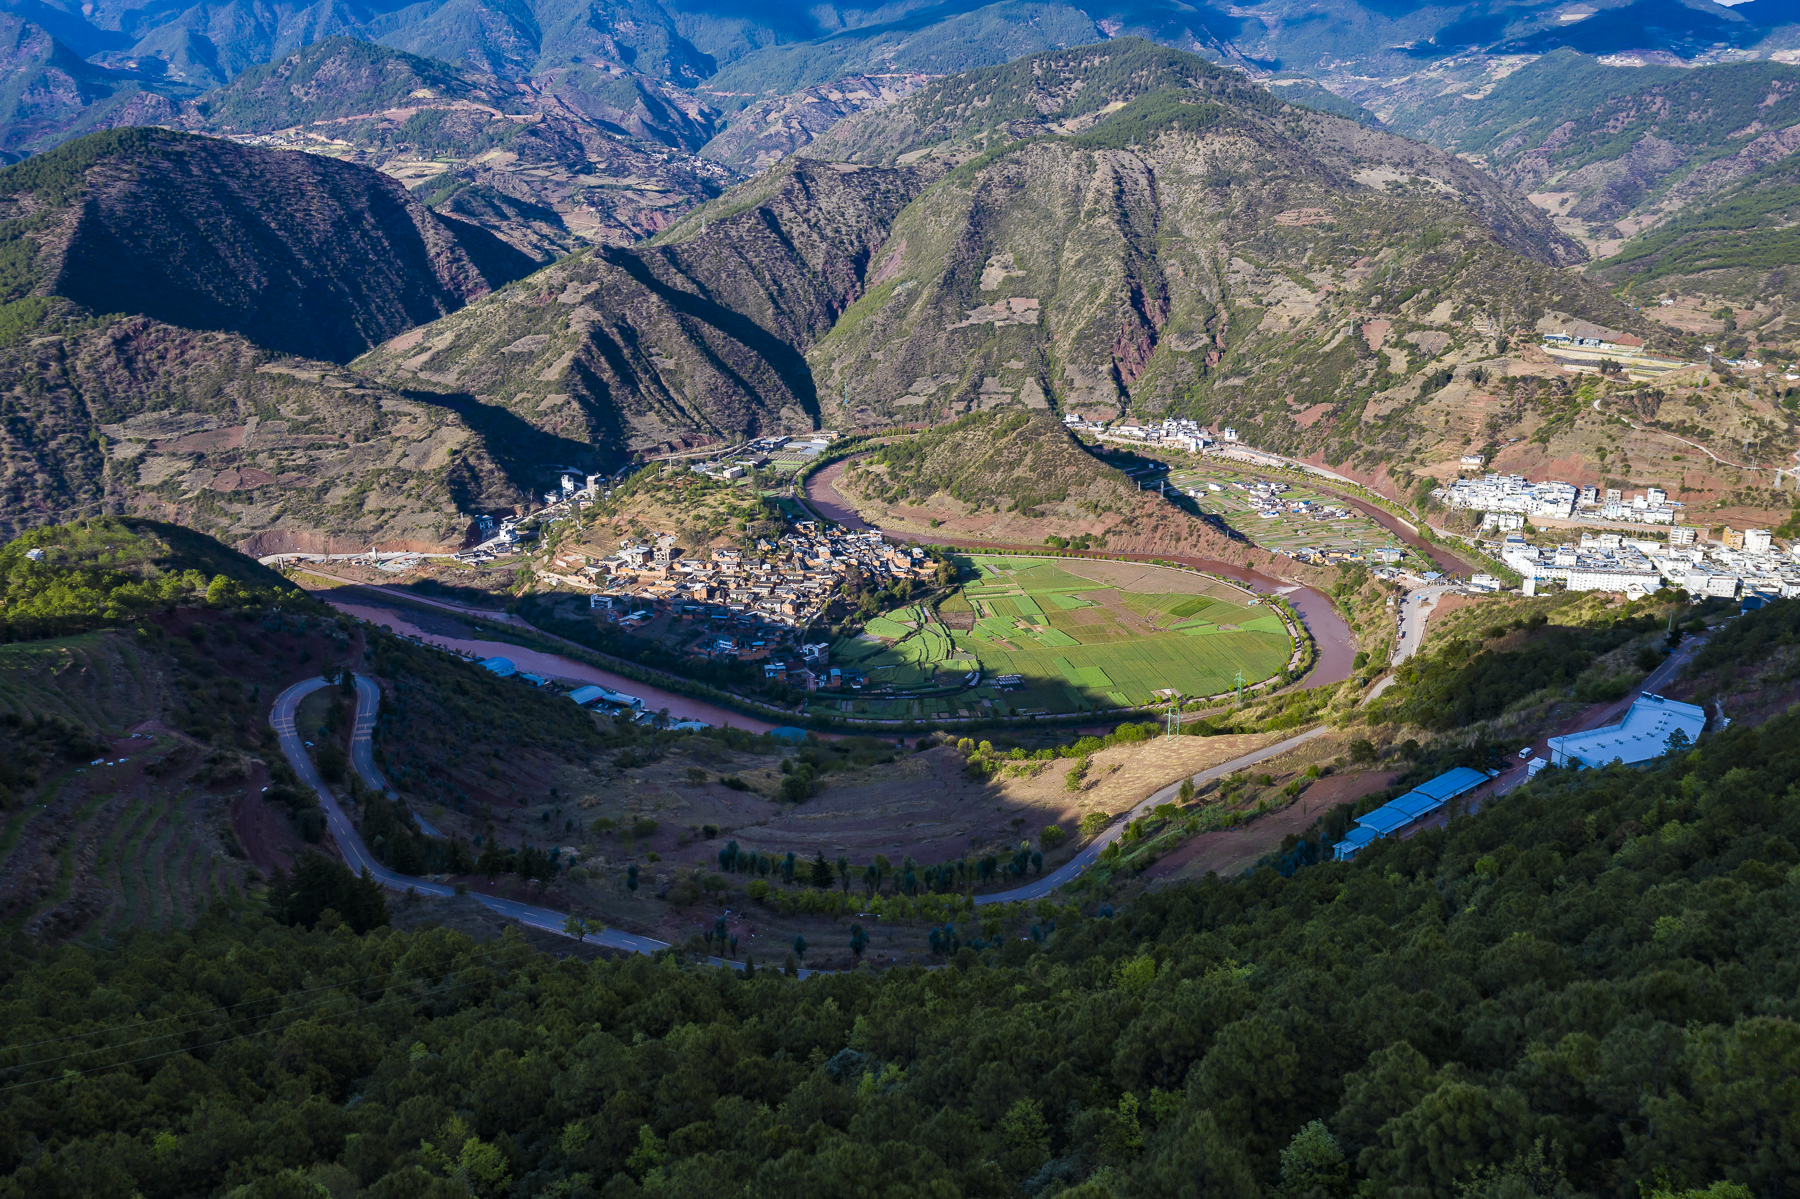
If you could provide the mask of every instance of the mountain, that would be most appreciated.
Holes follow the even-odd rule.
[[[388,176],[313,156],[260,149],[154,129],[127,129],[93,135],[0,173],[0,213],[5,217],[6,302],[32,295],[61,296],[94,312],[131,312],[190,328],[233,331],[277,351],[342,361],[408,328],[449,312],[532,268],[526,257],[476,227],[431,213]]]
[[[1661,66],[1615,67],[1562,48],[1504,77],[1485,96],[1443,96],[1388,115],[1391,126],[1477,161],[1512,188],[1539,196],[1561,225],[1602,252],[1688,206],[1707,199],[1800,148],[1800,68],[1775,62],[1745,62],[1688,69]]]
[[[1568,47],[1595,54],[1634,52],[1703,60],[1750,49],[1760,54],[1800,44],[1800,22],[1783,0],[1759,0],[1732,9],[1704,0],[1639,0],[1571,6],[1494,2],[1412,7],[1373,0],[1268,0],[1250,8],[1208,1],[1195,5],[1149,0],[1037,4],[1011,0],[949,4],[915,0],[880,5],[748,6],[704,0],[621,0],[576,6],[565,0],[435,0],[344,5],[325,0],[277,0],[248,8],[228,0],[159,7],[130,1],[8,0],[7,10],[36,24],[92,62],[195,88],[224,86],[243,71],[331,37],[348,36],[535,86],[584,113],[636,111],[663,130],[689,125],[681,136],[697,149],[710,118],[694,103],[702,98],[713,115],[841,79],[892,73],[951,74],[1111,37],[1139,36],[1254,71],[1297,71],[1317,77],[1386,79],[1471,53],[1507,57]]]
[[[720,197],[681,238],[630,248],[603,247],[580,251],[458,315],[396,338],[356,362],[356,368],[411,396],[432,396],[434,403],[467,404],[486,396],[548,460],[619,461],[627,452],[818,426],[821,403],[803,355],[862,293],[870,264],[893,219],[928,181],[925,173],[795,159]]]
[[[752,104],[731,115],[728,126],[698,150],[701,156],[745,174],[754,174],[809,145],[818,136],[844,118],[906,97],[929,79],[918,72],[875,76],[861,75],[803,88],[796,92]]]
[[[1602,290],[1562,273],[1584,255],[1533,207],[1458,159],[1360,124],[1285,104],[1235,74],[1145,42],[1124,39],[939,81],[901,103],[842,122],[812,147],[860,161],[960,164],[897,218],[870,277],[869,290],[809,355],[831,425],[930,421],[996,407],[1056,408],[1103,418],[1184,411],[1237,420],[1295,448],[1354,438],[1376,365],[1358,330],[1375,314],[1457,328],[1430,341],[1479,341],[1470,322],[1507,304],[1514,320],[1553,307],[1643,324]]]
[[[28,153],[44,150],[90,130],[125,125],[157,123],[171,118],[175,107],[169,96],[191,94],[192,89],[158,87],[158,81],[132,72],[110,70],[90,63],[38,26],[10,13],[0,13],[0,156],[9,162]]]
[[[183,127],[262,145],[301,148],[381,170],[415,188],[429,206],[481,225],[543,263],[586,242],[628,243],[666,227],[676,215],[735,181],[734,173],[664,145],[701,144],[711,137],[715,125],[690,96],[682,101],[697,117],[624,78],[613,81],[625,94],[612,98],[571,92],[567,74],[527,84],[347,38],[333,38],[295,51],[274,62],[247,70],[230,84],[182,107],[175,118]]]
[[[1537,209],[1466,162],[1361,123],[1286,103],[1237,73],[1139,39],[1123,38],[927,83],[909,97],[847,117],[773,169],[704,204],[643,245],[587,247],[524,279],[532,263],[458,220],[427,210],[390,178],[346,163],[158,132],[104,134],[14,168],[12,178],[70,180],[17,188],[18,303],[9,362],[29,419],[15,425],[10,487],[23,525],[86,510],[146,511],[190,519],[235,543],[264,549],[322,543],[457,544],[472,512],[515,505],[541,489],[549,467],[614,465],[637,454],[775,432],[915,426],[985,411],[1198,416],[1235,425],[1258,444],[1351,465],[1425,469],[1469,450],[1473,380],[1513,370],[1507,344],[1540,319],[1575,320],[1656,337],[1643,317],[1567,269],[1584,254]],[[313,230],[293,232],[271,211],[254,246],[223,216],[195,232],[213,193],[259,205],[304,194]],[[482,110],[468,83],[354,49],[324,61],[373,63],[369,91],[436,79],[452,102]],[[521,200],[454,180],[419,190],[443,209],[486,206],[501,218]],[[298,70],[265,91],[275,111],[336,102]],[[92,166],[114,142],[142,150],[129,172]],[[185,425],[153,428],[161,393],[174,387]],[[146,230],[147,258],[118,243],[123,228]],[[97,266],[89,247],[114,245],[110,277]],[[84,396],[116,392],[116,411],[96,412]],[[218,111],[263,111],[243,95]]]
[[[383,338],[443,314],[532,269],[529,260],[477,228],[429,212],[386,175],[319,157],[257,149],[160,130],[128,129],[92,135],[0,172],[0,388],[8,396],[0,526],[7,532],[77,514],[142,510],[260,545],[317,544],[350,534],[358,546],[381,536],[427,547],[460,542],[470,508],[504,475],[455,414],[388,396],[318,359],[347,358]]]

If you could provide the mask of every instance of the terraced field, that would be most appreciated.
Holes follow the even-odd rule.
[[[101,634],[0,646],[0,714],[55,715],[93,731],[108,748],[101,761],[62,768],[40,781],[0,823],[0,933],[22,930],[39,936],[103,941],[134,926],[170,927],[189,923],[217,899],[242,903],[249,864],[233,856],[224,813],[233,792],[194,781],[207,747],[157,723],[168,692],[156,656],[118,633]]]
[[[1066,713],[1147,705],[1171,693],[1200,697],[1229,689],[1240,669],[1247,685],[1279,673],[1294,648],[1281,617],[1239,589],[1187,571],[1135,563],[1021,558],[978,559],[979,577],[932,614],[916,606],[870,622],[862,636],[833,646],[832,660],[867,673],[866,697],[833,698],[840,710],[897,718],[963,714]],[[981,674],[981,687],[950,696],[883,696],[879,688],[948,688],[975,670]],[[1016,674],[1016,684],[996,682]]]

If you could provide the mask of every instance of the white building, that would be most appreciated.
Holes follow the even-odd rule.
[[[1667,753],[1670,735],[1679,728],[1689,743],[1696,741],[1706,725],[1706,714],[1700,707],[1646,693],[1636,700],[1620,724],[1584,732],[1549,738],[1551,763],[1558,766],[1599,767],[1619,761],[1628,765],[1653,759]]]
[[[1749,529],[1744,532],[1744,550],[1751,553],[1768,553],[1772,547],[1772,536],[1770,531],[1762,529]]]

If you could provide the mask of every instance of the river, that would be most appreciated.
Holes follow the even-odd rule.
[[[673,693],[557,654],[525,648],[507,643],[457,635],[447,630],[446,625],[464,628],[447,611],[442,617],[398,603],[389,605],[360,593],[353,600],[323,591],[313,593],[345,614],[443,648],[473,654],[481,658],[500,656],[510,660],[521,669],[567,683],[600,685],[643,699],[648,710],[654,712],[666,710],[672,718],[698,720],[714,726],[729,726],[761,734],[778,726],[708,702]]]
[[[1064,555],[1106,560],[1168,561],[1227,578],[1254,592],[1281,596],[1295,608],[1317,645],[1318,655],[1314,668],[1301,685],[1310,687],[1337,683],[1351,677],[1357,645],[1354,635],[1329,598],[1313,588],[1281,580],[1240,565],[1203,558],[1171,555],[1063,551]],[[873,529],[833,485],[847,464],[842,462],[827,466],[808,479],[805,496],[808,505],[820,515],[854,529]],[[1047,553],[1045,547],[980,541],[972,539],[908,533],[891,535],[898,539],[959,549],[984,549],[1015,553]]]

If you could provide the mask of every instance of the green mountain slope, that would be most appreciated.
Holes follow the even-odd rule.
[[[1791,157],[1763,170],[1706,203],[1692,206],[1627,243],[1616,255],[1595,265],[1594,272],[1625,285],[1631,292],[1646,296],[1670,288],[1749,294],[1787,290],[1771,273],[1800,264],[1800,236],[1793,227],[1800,216],[1800,157]]]
[[[481,945],[454,931],[287,926],[251,910],[200,917],[191,928],[140,934],[110,950],[13,942],[0,999],[20,1040],[53,1049],[12,1063],[17,1141],[0,1156],[0,1183],[16,1195],[139,1190],[148,1197],[241,1187],[253,1195],[346,1190],[453,1195],[518,1186],[548,1194],[829,1195],[1263,1196],[1381,1194],[1703,1199],[1782,1195],[1791,1174],[1800,1050],[1790,983],[1800,946],[1800,811],[1786,798],[1800,740],[1800,713],[1739,723],[1639,768],[1549,772],[1440,826],[1373,843],[1349,863],[1328,860],[1353,814],[1367,814],[1384,796],[1333,806],[1244,876],[1166,883],[1125,903],[1104,885],[1030,905],[998,905],[936,924],[932,969],[881,969],[875,959],[801,980],[772,967],[792,949],[842,953],[853,931],[821,920],[801,943],[744,941],[749,972],[705,966],[706,942],[659,956],[590,962],[534,954],[516,938]],[[1443,740],[1395,782],[1409,787],[1488,751]],[[768,926],[734,876],[720,875],[731,933]],[[880,947],[907,924],[892,905],[856,925]],[[423,703],[461,680],[439,677],[401,691]],[[357,979],[319,1009],[319,978]],[[808,891],[776,877],[762,882],[778,898]],[[220,997],[267,996],[266,1003],[221,1010]],[[121,1048],[117,1028],[164,1040]],[[171,1071],[208,1086],[169,1088]]]

